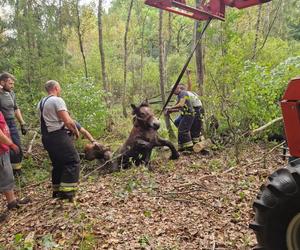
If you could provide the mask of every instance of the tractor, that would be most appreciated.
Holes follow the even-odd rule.
[[[269,176],[267,183],[262,186],[253,205],[255,213],[255,222],[250,224],[250,228],[254,230],[256,234],[258,243],[255,249],[290,250],[300,250],[300,158],[300,135],[299,131],[300,123],[300,107],[299,103],[300,97],[300,77],[290,80],[281,102],[281,107],[283,118],[286,138],[290,154],[288,165],[284,168],[280,168]]]
[[[286,139],[290,154],[288,165],[277,170],[268,177],[267,183],[262,186],[253,204],[255,216],[254,222],[248,226],[255,231],[258,245],[253,249],[280,250],[300,250],[300,146],[300,135],[299,131],[300,125],[300,77],[290,81],[281,101],[281,106],[284,124]],[[201,33],[203,34],[209,23],[212,19],[225,20],[225,14],[226,6],[241,9],[269,2],[272,0],[203,0],[195,7],[188,5],[185,0],[145,0],[145,4],[154,7],[180,15],[198,20],[207,20],[207,24]],[[170,99],[176,86],[180,81],[182,76],[185,71],[195,49],[195,47],[187,62],[184,66],[164,106],[165,107]]]

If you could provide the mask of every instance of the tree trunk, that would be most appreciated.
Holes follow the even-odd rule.
[[[260,27],[261,17],[262,9],[262,5],[259,5],[258,8],[258,15],[256,25],[256,29],[255,38],[253,46],[253,54],[252,59],[255,60],[256,58],[257,50],[257,46],[259,37]]]
[[[32,17],[33,13],[32,6],[33,6],[31,1],[27,1],[24,10],[24,14],[23,14],[27,22],[25,24],[25,29],[27,48],[27,81],[30,86],[33,82],[35,78],[35,71],[34,58],[35,54],[34,47],[34,36],[33,31],[30,26],[32,23]]]
[[[165,79],[166,79],[165,71],[164,52],[165,54],[164,47],[166,46],[164,46],[162,30],[163,24],[163,12],[164,11],[160,10],[159,15],[159,62],[160,82],[160,86],[162,101],[162,107],[165,103]],[[169,116],[165,115],[164,116],[164,117],[166,125],[169,135],[170,138],[173,139],[175,138],[175,135],[170,122]]]
[[[63,4],[63,0],[59,0],[58,16],[59,34],[59,39],[62,45],[60,49],[61,63],[63,67],[63,71],[64,70],[66,69],[65,56],[65,42],[63,30],[64,30],[62,18],[63,18],[62,15]]]
[[[126,105],[126,101],[127,83],[127,68],[128,54],[128,50],[127,45],[128,47],[128,40],[127,42],[128,37],[129,27],[131,15],[133,3],[133,0],[131,0],[130,3],[127,19],[125,31],[124,38],[124,77],[123,90],[122,103],[123,113],[124,117],[127,117]]]
[[[196,66],[197,85],[198,87],[200,97],[201,96],[203,95],[203,91],[204,75],[204,68],[203,55],[202,42],[201,40],[195,52]],[[201,26],[199,21],[195,21],[194,28],[194,44],[196,45],[197,42],[200,37],[201,33],[201,29],[200,31]],[[200,0],[195,0],[196,6],[198,6],[201,2]]]
[[[140,64],[141,62],[140,71],[140,89],[143,94],[144,92],[144,61],[144,38],[145,24],[148,12],[147,12],[144,18],[143,19],[142,23],[141,38],[141,47]]]
[[[103,45],[103,38],[102,19],[102,15],[103,11],[102,4],[102,0],[99,0],[98,11],[98,36],[99,48],[101,64],[102,79],[103,83],[103,88],[106,93],[108,90],[108,83],[106,71],[105,60],[105,55]]]
[[[171,50],[172,36],[173,31],[172,30],[172,13],[169,12],[168,15],[168,37],[165,48],[165,51],[164,60],[166,66],[167,59],[169,54]],[[165,82],[169,82],[169,79],[167,70],[165,70]]]
[[[80,19],[79,4],[79,0],[77,0],[75,8],[76,6],[77,23],[76,25],[78,38],[79,40],[80,50],[82,55],[84,66],[85,77],[87,80],[88,76],[88,73],[86,59],[83,46],[83,39],[81,31],[81,23]]]

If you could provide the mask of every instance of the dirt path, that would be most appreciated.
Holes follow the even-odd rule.
[[[25,241],[39,249],[50,249],[54,247],[68,249],[249,249],[255,245],[255,238],[248,226],[253,217],[252,202],[260,186],[271,172],[284,165],[277,152],[270,153],[263,160],[263,155],[271,150],[257,145],[248,145],[241,155],[241,163],[236,165],[231,149],[212,156],[183,156],[177,161],[168,161],[166,157],[155,160],[154,165],[154,171],[150,172],[144,168],[135,168],[115,174],[98,178],[94,177],[80,185],[80,190],[77,205],[69,205],[50,199],[50,191],[49,182],[25,190],[27,195],[33,196],[33,203],[19,211],[11,213],[8,222],[0,225],[0,249],[14,249],[18,246],[23,246]]]

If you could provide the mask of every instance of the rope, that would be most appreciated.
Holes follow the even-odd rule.
[[[174,92],[181,80],[192,58],[194,53],[198,46],[206,30],[212,19],[211,17],[210,19],[208,19],[203,28],[200,34],[200,36],[191,53],[183,67],[180,74],[179,75],[168,97],[168,98],[161,111],[159,117],[161,116],[164,110],[168,104],[171,98],[174,93]]]

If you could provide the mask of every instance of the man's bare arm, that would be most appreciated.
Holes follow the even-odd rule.
[[[26,123],[25,122],[22,116],[20,109],[16,109],[15,112],[15,116],[20,124],[22,125]]]
[[[89,141],[93,143],[93,142],[97,142],[96,141],[93,137],[87,130],[82,127],[81,126],[80,132],[84,137],[85,138],[89,140]]]
[[[76,137],[77,138],[79,138],[79,132],[73,120],[70,116],[68,112],[63,110],[62,111],[58,111],[57,113],[59,118],[63,121],[65,125]]]
[[[171,107],[166,108],[167,113],[171,113],[180,111],[182,107],[183,108],[184,106],[186,101],[185,98],[181,98],[177,103],[177,104]]]
[[[181,98],[177,104],[171,107],[171,109],[179,109],[184,107],[186,101],[185,98]]]
[[[9,146],[14,143],[12,141],[9,137],[8,137],[0,130],[0,142]]]

